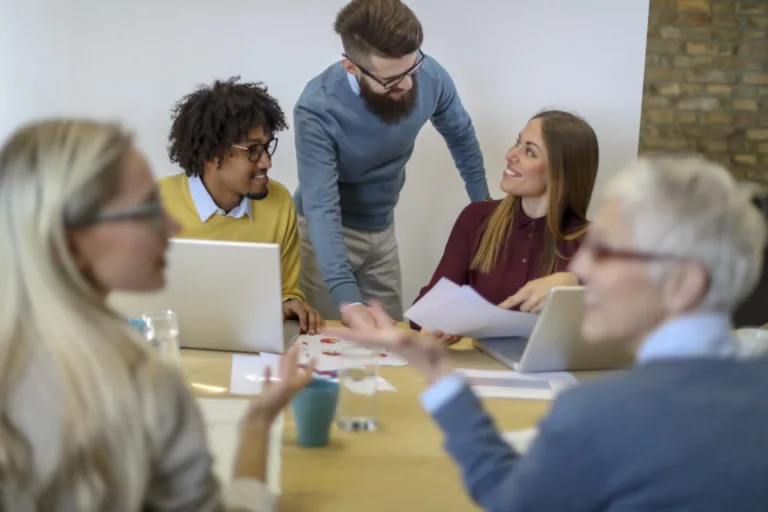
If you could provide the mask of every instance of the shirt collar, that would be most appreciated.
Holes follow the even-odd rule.
[[[705,357],[725,358],[737,356],[737,347],[733,334],[731,321],[729,315],[720,313],[694,313],[677,318],[659,327],[647,337],[637,352],[635,361],[642,363],[658,359]]]
[[[355,94],[359,95],[360,93],[360,85],[356,78],[354,74],[350,73],[347,72],[347,76],[350,86]]]
[[[536,223],[541,224],[546,221],[546,216],[544,216],[534,219],[528,216],[525,212],[522,206],[522,200],[518,199],[516,207],[515,217],[514,222],[516,228],[520,228],[525,226],[531,223]]]
[[[194,176],[189,178],[189,188],[192,199],[201,221],[205,222],[214,215],[223,215],[235,218],[240,218],[246,215],[253,221],[252,202],[248,198],[243,197],[240,203],[228,213],[224,212],[214,201],[204,185],[200,177]]]

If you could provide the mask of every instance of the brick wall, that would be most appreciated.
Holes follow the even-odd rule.
[[[694,151],[727,165],[738,178],[768,184],[768,0],[651,0],[647,47],[640,142],[640,153]]]

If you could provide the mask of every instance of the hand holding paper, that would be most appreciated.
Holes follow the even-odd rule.
[[[510,311],[490,303],[469,286],[459,286],[443,277],[425,296],[404,313],[408,318],[430,332],[441,331],[446,333],[478,339],[483,338],[529,336],[538,318],[537,314]]]
[[[516,293],[498,305],[500,308],[507,309],[517,308],[522,312],[531,312],[536,313],[540,312],[551,289],[558,286],[574,286],[578,285],[578,281],[574,275],[568,272],[560,272],[547,276],[532,280],[527,283]]]

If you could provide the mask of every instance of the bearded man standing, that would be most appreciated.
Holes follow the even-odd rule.
[[[410,8],[398,0],[353,0],[338,13],[333,30],[341,37],[344,52],[342,60],[332,65],[307,84],[294,109],[294,122],[299,184],[294,196],[299,219],[301,266],[300,287],[325,318],[375,323],[366,304],[373,299],[378,300],[393,319],[402,319],[401,272],[392,216],[405,180],[405,167],[411,156],[418,133],[429,119],[446,142],[472,202],[489,198],[483,159],[471,119],[461,102],[451,77],[435,60],[422,52],[423,32],[421,24]]]

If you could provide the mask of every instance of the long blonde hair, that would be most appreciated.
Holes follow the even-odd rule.
[[[553,273],[560,255],[557,248],[559,242],[579,239],[587,230],[587,212],[597,173],[599,161],[599,149],[596,135],[591,126],[583,119],[567,112],[551,110],[542,112],[533,117],[542,121],[541,130],[549,158],[547,194],[548,198],[547,215],[547,228],[544,238],[544,249],[540,263],[540,278]],[[476,254],[471,265],[472,270],[487,273],[495,266],[514,227],[514,217],[519,197],[508,195],[498,205],[489,219]],[[566,234],[563,222],[567,210],[585,222],[583,226]]]
[[[118,189],[120,182],[120,164],[132,141],[118,126],[81,120],[52,120],[25,126],[12,135],[0,152],[0,342],[0,505],[10,499],[26,503],[29,508],[54,508],[63,495],[81,511],[140,509],[147,476],[148,458],[145,446],[145,395],[135,374],[153,360],[128,325],[107,308],[103,298],[77,269],[68,249],[66,224],[94,214]],[[42,427],[48,438],[56,438],[57,453],[45,455],[46,464],[39,463],[40,439],[17,422],[20,390],[25,389],[22,417],[38,415],[41,400],[56,397],[60,412],[55,416],[58,423]],[[51,369],[48,375],[29,375],[31,367]],[[33,378],[36,385],[22,387]]]

